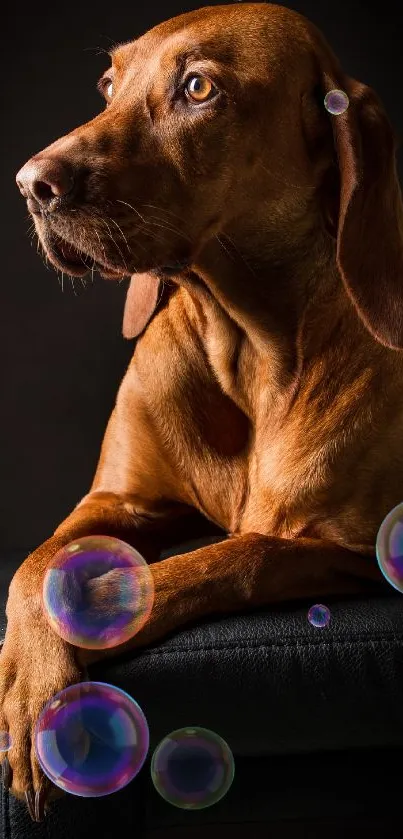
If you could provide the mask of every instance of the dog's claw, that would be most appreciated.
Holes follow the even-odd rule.
[[[26,803],[29,813],[30,816],[33,821],[36,821],[36,819],[34,801],[33,793],[30,789],[29,791],[25,792],[25,799]]]
[[[35,797],[35,813],[36,821],[39,822],[43,821],[45,817],[45,807],[47,795],[45,791],[42,789],[37,791]]]
[[[8,758],[7,757],[3,760],[2,767],[2,781],[5,791],[8,792],[10,786],[11,778],[11,770]]]

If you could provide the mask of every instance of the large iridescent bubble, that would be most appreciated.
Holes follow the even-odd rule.
[[[167,802],[181,809],[195,810],[207,808],[215,804],[228,792],[234,777],[234,762],[232,753],[227,743],[218,735],[208,729],[197,727],[186,727],[172,732],[160,742],[153,755],[151,765],[151,776],[156,790]]]
[[[136,550],[121,540],[105,536],[86,536],[68,544],[55,555],[46,572],[43,585],[43,606],[46,617],[56,633],[74,646],[87,649],[105,649],[120,645],[135,635],[145,624],[150,614],[154,599],[153,579],[149,566]]]
[[[57,786],[69,793],[83,797],[99,797],[115,792],[127,785],[139,772],[146,758],[149,747],[149,731],[144,713],[134,699],[121,689],[102,682],[82,682],[69,687],[54,696],[43,709],[37,722],[34,739],[37,758],[45,774]]]
[[[378,532],[376,542],[376,553],[379,566],[385,578],[394,588],[403,593],[403,502],[392,509],[384,519]]]

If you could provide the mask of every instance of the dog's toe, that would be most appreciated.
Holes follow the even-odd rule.
[[[37,821],[36,820],[34,798],[34,796],[32,790],[29,790],[25,792],[25,800],[30,816],[33,821]]]

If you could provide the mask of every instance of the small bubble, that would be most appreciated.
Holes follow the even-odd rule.
[[[319,628],[324,628],[329,624],[330,618],[330,610],[325,605],[319,604],[315,604],[309,609],[308,616],[308,620],[312,626]]]
[[[325,107],[327,111],[333,115],[339,115],[345,112],[349,105],[349,99],[347,95],[343,90],[335,89],[328,92],[324,100]]]

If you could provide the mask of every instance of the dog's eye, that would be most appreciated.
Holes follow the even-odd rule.
[[[209,79],[201,75],[194,75],[187,81],[185,89],[186,95],[195,102],[204,102],[210,98],[216,93],[216,90]]]
[[[102,77],[97,84],[98,89],[107,101],[108,102],[110,101],[113,95],[113,82],[110,78],[106,77]]]

